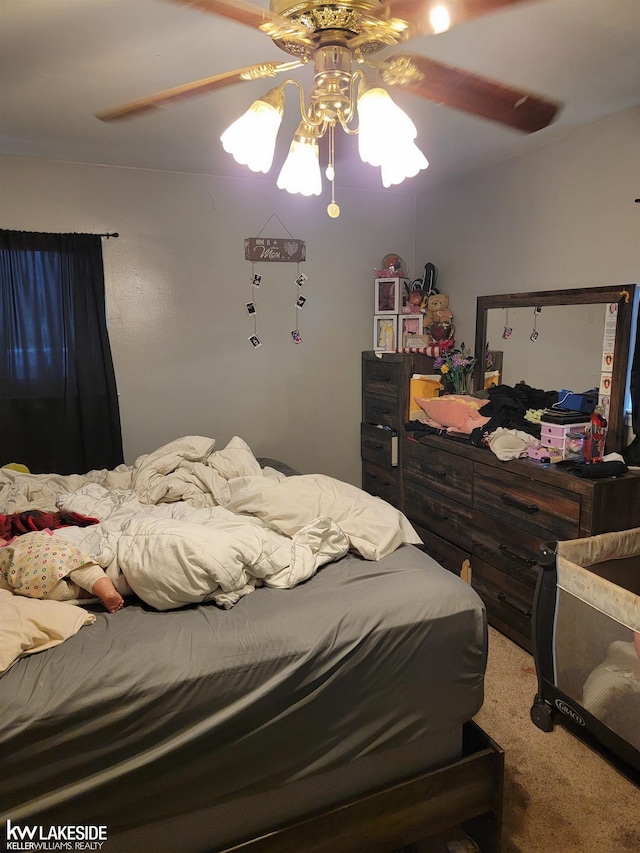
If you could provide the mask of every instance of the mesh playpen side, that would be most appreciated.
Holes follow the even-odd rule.
[[[640,778],[640,527],[629,530],[545,545],[541,550],[533,613],[533,636],[534,656],[538,678],[538,691],[531,709],[531,719],[543,731],[552,731],[554,716],[561,712],[572,731],[593,738],[628,766],[634,778]]]

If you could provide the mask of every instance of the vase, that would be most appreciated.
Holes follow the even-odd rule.
[[[465,371],[461,374],[460,381],[460,394],[471,394],[473,391],[473,373],[469,371]]]
[[[471,394],[473,390],[473,373],[468,371],[461,371],[451,370],[447,375],[441,378],[445,393],[451,394],[462,395]]]

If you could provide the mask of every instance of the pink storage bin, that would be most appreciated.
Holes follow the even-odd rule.
[[[568,433],[585,432],[590,426],[590,422],[586,421],[581,423],[577,423],[560,425],[541,422],[541,444],[546,447],[551,448],[556,448],[564,457],[566,448],[566,438]]]

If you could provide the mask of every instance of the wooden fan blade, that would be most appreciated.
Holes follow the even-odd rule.
[[[401,53],[372,64],[379,69],[386,85],[399,87],[429,100],[489,119],[527,133],[532,133],[549,125],[557,114],[560,104],[537,95],[496,82],[461,69],[449,66],[420,55],[409,53]]]
[[[285,18],[274,14],[268,10],[244,0],[168,0],[171,2],[193,7],[263,31],[269,35],[287,36],[305,38],[308,34],[304,28]]]
[[[297,68],[304,64],[303,60],[282,63],[272,62],[259,64],[227,72],[179,86],[136,100],[116,108],[99,113],[95,116],[102,121],[107,122],[130,117],[162,107],[166,104],[199,95],[241,82],[269,77]]]
[[[434,7],[444,7],[449,15],[449,29],[463,22],[486,15],[506,7],[531,2],[531,0],[386,0],[381,5],[370,12],[370,16],[382,22],[397,21],[397,26],[393,26],[394,34],[394,42],[399,43],[420,35],[430,35],[440,31],[429,18]],[[352,42],[353,47],[357,48],[358,42],[365,39],[359,37]]]

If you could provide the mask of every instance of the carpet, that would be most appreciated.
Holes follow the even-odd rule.
[[[485,703],[474,719],[505,750],[503,853],[635,853],[640,852],[640,789],[595,751],[558,723],[550,733],[541,732],[530,720],[530,708],[537,690],[537,681],[533,657],[493,628],[489,628],[489,653],[485,689]]]

